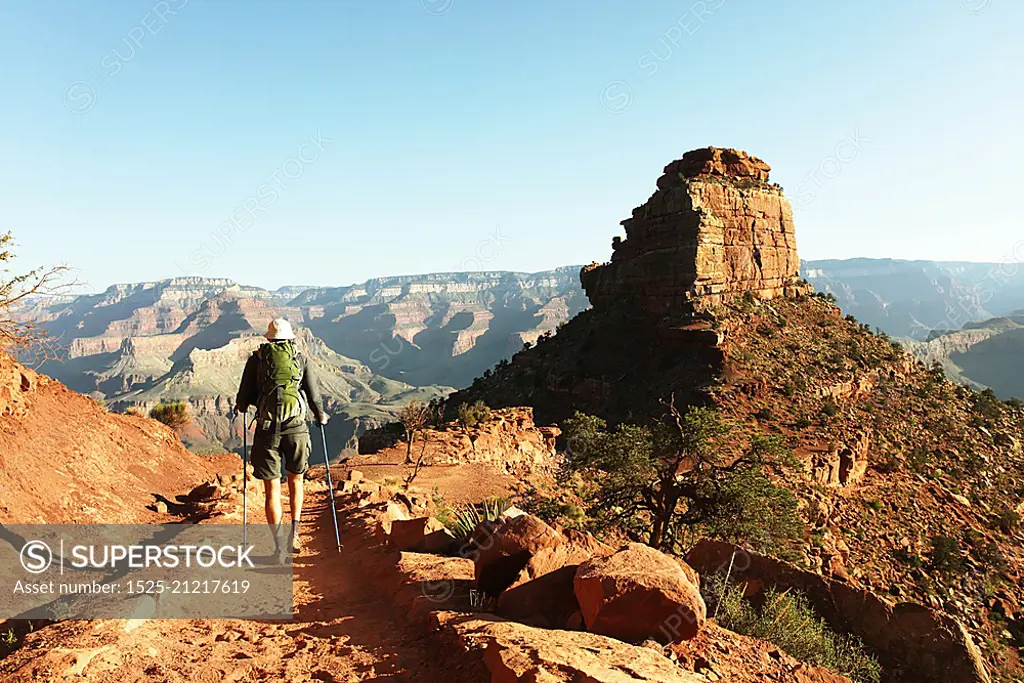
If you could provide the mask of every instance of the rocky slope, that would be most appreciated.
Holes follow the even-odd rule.
[[[56,523],[145,523],[158,517],[150,507],[226,467],[238,467],[238,460],[229,456],[210,458],[197,456],[186,450],[171,430],[157,422],[145,418],[111,414],[94,401],[69,390],[60,383],[18,365],[11,358],[0,353],[0,522],[8,524]]]
[[[614,422],[649,422],[665,416],[662,400],[674,395],[677,405],[712,405],[743,434],[776,433],[792,445],[805,473],[780,480],[800,498],[807,529],[802,560],[806,566],[886,596],[885,600],[925,604],[962,622],[971,631],[990,668],[1010,680],[1018,673],[1015,649],[1024,645],[1021,541],[1024,537],[1017,514],[1024,510],[1024,454],[1018,441],[1024,413],[957,386],[927,369],[892,341],[844,318],[836,306],[799,288],[751,287],[749,278],[726,279],[718,290],[695,295],[694,262],[673,268],[683,276],[667,280],[663,272],[638,269],[629,287],[601,290],[592,308],[563,327],[559,334],[525,350],[450,398],[449,407],[480,398],[492,406],[530,405],[542,424],[559,422],[580,409]],[[744,172],[731,178],[729,167],[682,180],[684,197],[710,182],[733,184],[723,197],[739,196],[754,225],[766,196],[780,202],[764,178],[753,184]],[[615,251],[637,255],[665,250],[665,240],[694,241],[682,221],[675,238],[648,232],[632,233]],[[703,211],[723,219],[737,216],[735,200],[693,207],[690,226],[716,225]],[[741,236],[740,259],[751,257],[763,236],[755,229]],[[584,268],[581,276],[589,291],[594,272],[622,272],[613,265]],[[664,205],[671,188],[660,188],[646,205]],[[698,259],[697,253],[679,250],[676,257]],[[664,305],[648,306],[653,291]],[[935,559],[940,546],[950,561]],[[675,282],[676,292],[665,291],[666,282]]]

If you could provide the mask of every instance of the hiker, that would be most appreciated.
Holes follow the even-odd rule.
[[[276,554],[282,559],[287,552],[296,553],[302,549],[299,531],[303,502],[303,476],[307,469],[312,446],[307,421],[307,407],[312,410],[315,420],[324,426],[329,418],[322,408],[317,380],[312,365],[298,352],[294,343],[295,336],[289,322],[283,319],[273,319],[264,335],[269,340],[249,357],[245,367],[236,400],[236,410],[243,415],[251,405],[256,408],[255,429],[251,458],[255,477],[264,482],[266,517],[274,537]],[[282,546],[282,509],[280,501],[282,462],[287,475],[292,523],[287,545]]]

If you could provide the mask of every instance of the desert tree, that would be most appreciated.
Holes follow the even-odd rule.
[[[409,402],[399,410],[397,417],[405,432],[407,447],[405,464],[415,464],[412,457],[412,450],[416,436],[424,430],[430,421],[432,410],[430,406],[414,400]]]
[[[15,259],[13,234],[0,232],[0,351],[16,354],[23,354],[27,352],[47,352],[45,331],[27,317],[25,309],[37,299],[67,291],[75,284],[61,281],[68,270],[65,266],[36,268],[26,273],[16,274],[9,266]]]
[[[410,489],[424,465],[424,461],[429,440],[429,434],[426,432],[420,441],[420,450],[417,458],[413,461],[409,452],[407,450],[406,464],[412,464],[413,468],[406,478],[403,486],[406,491]]]
[[[580,489],[596,526],[617,529],[656,548],[670,551],[681,549],[685,530],[698,530],[707,535],[778,552],[802,530],[793,495],[774,485],[762,470],[767,464],[792,465],[792,456],[777,437],[755,435],[743,450],[733,447],[732,430],[711,407],[691,407],[682,411],[669,399],[666,418],[652,425],[623,424],[610,431],[603,419],[578,413],[563,424],[568,444],[563,479]]]

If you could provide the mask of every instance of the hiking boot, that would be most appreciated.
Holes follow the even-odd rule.
[[[292,532],[291,536],[290,545],[291,553],[296,554],[302,551],[302,541],[299,534],[297,529]]]

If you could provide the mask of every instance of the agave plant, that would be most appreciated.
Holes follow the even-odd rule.
[[[456,538],[464,538],[470,536],[474,530],[483,521],[497,521],[506,510],[513,506],[508,498],[500,497],[492,497],[474,505],[465,504],[454,507],[451,514],[446,521],[446,525]]]

